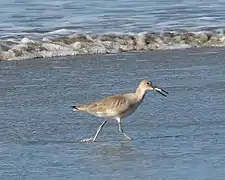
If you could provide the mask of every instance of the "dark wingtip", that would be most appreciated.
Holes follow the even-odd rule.
[[[70,106],[74,109],[77,109],[77,107],[75,106]]]

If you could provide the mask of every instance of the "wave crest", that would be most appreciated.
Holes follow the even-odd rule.
[[[34,40],[26,38],[19,40],[9,40],[1,41],[0,46],[0,60],[15,60],[37,58],[47,57],[66,56],[72,55],[91,54],[118,53],[117,52],[143,51],[154,50],[175,49],[180,48],[203,47],[225,47],[225,37],[223,34],[214,32],[170,32],[156,33],[144,32],[146,33],[132,34],[116,34],[94,35],[77,34],[70,36],[51,38],[46,37],[42,39],[38,40]]]

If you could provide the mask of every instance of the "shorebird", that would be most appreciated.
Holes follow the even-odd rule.
[[[121,123],[121,119],[122,119],[132,114],[139,106],[142,102],[145,96],[147,90],[153,90],[159,93],[164,96],[169,93],[168,92],[152,84],[152,82],[147,80],[142,80],[137,87],[135,92],[126,93],[118,95],[106,97],[100,100],[94,102],[90,102],[87,104],[77,105],[72,107],[74,111],[83,111],[98,117],[104,117],[105,119],[98,128],[96,133],[94,137],[86,139],[80,140],[81,142],[90,141],[95,141],[103,127],[107,122],[107,120],[112,119],[116,120],[118,122],[119,130],[123,135],[126,139],[131,140],[131,138],[127,135],[125,133],[122,127]]]

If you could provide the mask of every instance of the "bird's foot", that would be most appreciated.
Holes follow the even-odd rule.
[[[126,138],[127,140],[131,141],[132,139],[133,138],[127,137]]]
[[[88,142],[93,141],[93,138],[88,138],[84,139],[78,140],[78,142]]]
[[[123,134],[126,139],[131,141],[133,139],[131,138],[125,134]]]

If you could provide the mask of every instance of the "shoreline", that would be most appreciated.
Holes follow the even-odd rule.
[[[134,56],[135,61],[137,62],[146,61],[146,59],[142,60],[142,56],[149,56],[149,60],[157,61],[158,60],[152,57],[154,57],[169,56],[167,57],[183,58],[183,56],[189,56],[195,55],[199,56],[199,55],[212,57],[215,54],[224,54],[224,48],[222,47],[204,47],[202,48],[196,48],[176,49],[157,50],[153,51],[140,51],[122,52],[106,54],[80,54],[72,56],[71,55],[67,56],[44,57],[34,58],[30,58],[19,60],[4,60],[0,61],[1,63],[5,64],[16,62],[29,62],[33,63],[38,62],[36,63],[41,63],[45,61],[66,61],[64,62],[71,61],[76,61],[85,62],[99,59],[100,61],[98,62],[101,62],[101,60],[107,59],[118,61],[122,60],[127,56]],[[169,59],[166,60],[169,61]]]
[[[25,37],[20,40],[9,40],[1,41],[0,46],[0,60],[14,60],[33,59],[42,58],[61,57],[83,55],[108,54],[111,54],[127,52],[145,52],[152,51],[195,48],[206,48],[225,47],[225,36],[223,33],[213,32],[165,32],[161,33],[148,33],[130,34],[126,34],[90,35],[77,34],[69,36],[51,38],[45,37],[41,39],[37,40],[33,40]]]

